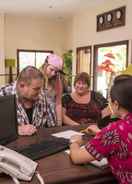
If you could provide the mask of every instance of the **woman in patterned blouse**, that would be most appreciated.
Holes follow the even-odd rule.
[[[110,124],[105,128],[104,128],[97,133],[96,136],[87,143],[84,148],[79,149],[82,142],[82,141],[81,137],[75,135],[71,139],[70,151],[70,155],[72,160],[75,164],[79,164],[89,162],[96,159],[100,160],[105,157],[108,159],[109,166],[110,166],[113,173],[116,177],[119,183],[122,184],[132,184],[132,77],[128,77],[121,80],[117,80],[114,84],[111,89],[110,96],[111,99],[110,104],[112,108],[114,114],[120,118],[121,119],[117,121]]]
[[[82,72],[82,73],[76,75],[74,83],[74,87],[75,89],[71,94],[67,94],[62,97],[63,113],[63,123],[67,125],[75,125],[96,123],[100,121],[102,117],[108,115],[109,112],[108,111],[106,115],[106,111],[108,103],[107,101],[101,94],[90,90],[90,79],[89,75],[86,72]]]

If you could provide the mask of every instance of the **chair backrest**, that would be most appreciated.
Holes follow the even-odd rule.
[[[0,96],[0,144],[4,145],[12,141],[17,138],[18,134],[17,133],[17,125],[16,108],[16,100],[15,95],[11,95],[7,96]]]

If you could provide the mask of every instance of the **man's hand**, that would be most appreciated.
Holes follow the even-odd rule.
[[[34,125],[28,124],[21,124],[23,125],[19,125],[18,128],[18,134],[21,135],[28,135],[28,136],[32,135],[37,131],[36,127],[32,126]]]

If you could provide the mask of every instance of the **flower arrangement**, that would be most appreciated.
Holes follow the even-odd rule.
[[[107,91],[107,98],[108,96],[108,95],[110,88],[112,84],[112,81],[114,77],[118,71],[119,69],[118,70],[118,65],[115,64],[115,59],[116,59],[114,55],[115,54],[109,53],[107,53],[104,55],[106,59],[98,66],[98,71],[102,71],[100,72],[104,71],[106,76],[107,86],[108,86]]]

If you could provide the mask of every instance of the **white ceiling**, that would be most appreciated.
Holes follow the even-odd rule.
[[[98,5],[105,2],[109,0],[0,0],[0,11],[1,13],[14,14],[18,14],[39,15],[48,17],[61,18],[66,18],[73,15],[77,12],[92,6],[100,6]]]

